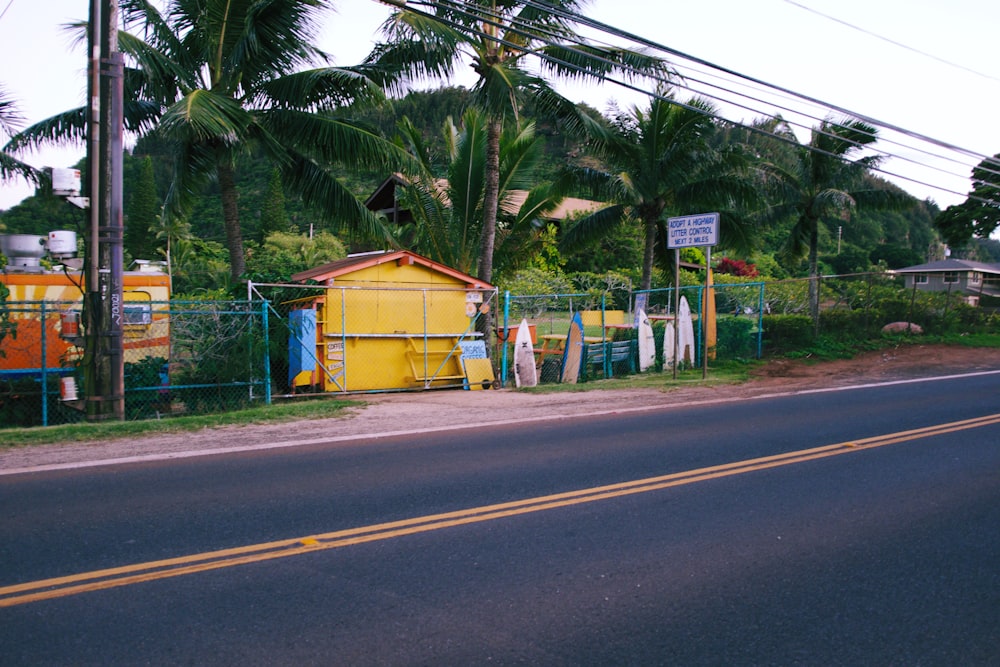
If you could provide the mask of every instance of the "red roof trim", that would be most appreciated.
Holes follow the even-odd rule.
[[[467,274],[407,250],[400,250],[377,254],[363,255],[339,260],[295,274],[290,279],[295,282],[305,282],[311,280],[323,282],[345,276],[355,272],[389,262],[396,262],[400,264],[421,265],[465,283],[468,288],[481,289],[493,289],[493,286]]]

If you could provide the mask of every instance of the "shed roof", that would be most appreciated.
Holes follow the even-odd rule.
[[[364,269],[388,263],[419,265],[448,276],[465,283],[468,287],[476,289],[493,289],[492,285],[462,272],[407,250],[364,253],[351,256],[291,275],[291,280],[295,282],[305,282],[311,280],[321,282],[342,277]]]
[[[950,259],[941,260],[894,270],[895,273],[905,274],[914,273],[957,272],[962,272],[975,271],[983,273],[996,274],[1000,275],[1000,265],[960,259]]]

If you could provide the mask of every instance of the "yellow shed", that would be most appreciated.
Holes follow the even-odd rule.
[[[293,388],[311,386],[320,391],[336,392],[426,388],[463,384],[466,378],[463,357],[485,356],[485,345],[475,323],[480,314],[486,312],[497,289],[483,281],[409,251],[401,250],[352,256],[291,276],[296,283],[313,281],[327,286],[321,296],[295,301],[292,322],[289,381]],[[315,339],[315,350],[309,348],[309,341]]]

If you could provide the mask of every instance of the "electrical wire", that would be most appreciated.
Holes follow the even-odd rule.
[[[857,118],[875,126],[880,126],[913,139],[925,140],[941,148],[957,151],[969,157],[979,158],[982,163],[978,168],[988,173],[993,173],[988,165],[994,164],[992,158],[943,142],[904,129],[810,97],[800,95],[790,90],[770,85],[672,49],[545,3],[528,1],[520,4],[557,14],[568,23],[580,23],[637,41],[645,47],[658,49],[708,68],[708,75],[736,85],[745,85],[753,90],[765,92],[789,100],[802,102],[827,109],[827,117],[822,119],[805,111],[788,107],[744,93],[723,88],[723,91],[775,108],[781,107],[794,114],[822,122],[829,119],[829,111],[836,111],[848,117]],[[455,14],[480,21],[489,26],[549,44],[559,44],[567,48],[566,34],[549,31],[549,39],[542,39],[545,29],[533,23],[528,31],[527,24],[516,19],[477,6],[475,13],[470,12],[465,5],[443,0],[433,2],[414,2],[409,5],[421,5],[436,9],[444,9]],[[687,83],[693,78],[682,74],[680,79],[659,80],[658,83],[689,90],[696,94],[719,102],[724,105],[739,107],[775,119],[773,111],[764,111],[758,108],[735,102],[718,94],[710,94]],[[963,180],[968,179],[967,172],[960,174],[899,154],[868,146],[864,148],[876,154],[906,162]],[[882,133],[880,140],[936,159],[954,163],[971,170],[971,166],[966,162],[921,148],[893,140]],[[408,10],[431,18],[473,35],[503,43],[496,35],[470,29],[468,23],[459,24],[438,14],[432,15],[408,6]],[[937,184],[923,181],[876,166],[872,170],[902,180],[959,196],[965,195]],[[606,75],[605,80],[646,95],[657,95]],[[759,129],[731,119],[716,115],[719,120],[754,131]],[[791,119],[781,118],[788,125],[818,131],[816,127],[810,128]],[[578,39],[567,41],[572,44],[594,46],[593,42],[588,43]],[[730,81],[716,74],[713,68],[729,76],[734,76],[736,80]],[[694,81],[718,89],[723,87],[701,80]],[[553,60],[541,52],[533,52],[540,59]],[[554,61],[564,67],[575,68],[572,64],[561,61]],[[506,43],[511,48],[518,48],[518,44]],[[633,72],[638,78],[643,73]]]
[[[856,118],[875,126],[881,126],[909,137],[926,141],[938,146],[983,159],[987,158],[956,146],[951,145],[810,97],[719,67],[703,59],[699,59],[582,16],[548,4],[528,0],[522,4],[553,13],[569,23],[579,23],[606,33],[636,41],[645,47],[662,51],[734,77],[739,81],[745,81],[758,90],[775,91],[789,99],[802,101]],[[435,20],[461,31],[517,49],[521,46],[481,30],[470,28],[469,24],[451,20],[439,13],[433,14],[416,9],[412,5],[426,6],[432,9],[442,9],[456,15],[479,21],[486,25],[551,45],[558,44],[566,48],[572,48],[569,44],[593,46],[582,40],[565,40],[565,34],[546,29],[542,26],[520,22],[514,17],[505,16],[482,7],[476,7],[473,13],[468,5],[443,0],[407,2],[407,10]],[[730,106],[741,108],[773,118],[774,114],[716,95],[708,94],[685,83],[682,74],[682,80],[657,80],[659,84],[688,90]],[[940,191],[960,196],[965,194],[877,167],[873,171]],[[958,178],[967,177],[906,157],[869,146],[866,148],[883,156],[910,162]],[[722,90],[774,108],[778,108],[822,122],[822,119],[805,112],[724,88]],[[948,160],[967,166],[963,162],[901,143],[888,140],[887,142],[939,159]],[[655,97],[658,95],[606,75],[605,80],[631,90]],[[557,61],[536,50],[532,55],[578,71],[585,71],[565,61]],[[760,133],[760,129],[714,114],[716,119]],[[789,119],[782,119],[788,124],[810,129]],[[703,81],[699,83],[721,88]],[[671,98],[672,103],[684,105]],[[642,72],[633,72],[637,76],[642,76]],[[605,59],[606,64],[617,64]],[[548,32],[548,38],[542,37]]]
[[[993,76],[947,60],[876,33],[824,13],[793,0],[783,0],[788,4],[796,7],[874,38],[944,64],[990,80],[1000,82],[1000,78]]]

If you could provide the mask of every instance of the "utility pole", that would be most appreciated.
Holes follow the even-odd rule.
[[[116,0],[91,0],[88,36],[89,55],[88,80],[88,170],[90,205],[90,228],[87,240],[87,262],[85,304],[86,324],[84,389],[87,421],[124,420],[123,296],[123,216],[122,209],[123,59],[118,50],[118,10]]]

